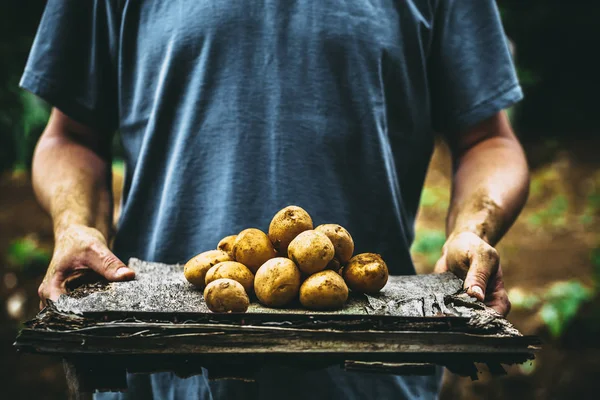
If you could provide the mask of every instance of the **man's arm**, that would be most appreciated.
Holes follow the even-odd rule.
[[[529,174],[526,159],[520,143],[514,134],[505,112],[500,112],[463,133],[447,136],[452,151],[454,172],[451,202],[447,219],[447,238],[442,257],[436,266],[436,271],[450,270],[465,278],[465,286],[469,293],[486,302],[502,314],[507,314],[510,307],[502,280],[502,273],[497,252],[494,247],[512,224],[520,212],[528,196]]]
[[[96,130],[76,122],[55,108],[49,122],[39,141],[34,154],[32,175],[34,190],[40,203],[51,216],[53,221],[55,244],[53,257],[45,277],[38,291],[43,303],[47,299],[56,300],[65,290],[65,283],[91,270],[110,280],[123,280],[133,278],[134,274],[109,250],[107,245],[112,233],[112,215],[110,134]]]

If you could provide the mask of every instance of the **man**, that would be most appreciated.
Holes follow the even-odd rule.
[[[451,146],[454,160],[453,194],[447,221],[448,239],[436,268],[463,274],[468,292],[506,315],[509,307],[497,253],[493,247],[514,221],[527,197],[528,175],[525,158],[503,110],[522,98],[495,3],[491,0],[376,0],[372,1],[294,0],[227,1],[205,0],[154,1],[111,0],[67,1],[49,0],[21,84],[56,107],[35,152],[32,181],[40,201],[53,217],[56,243],[53,259],[39,291],[42,301],[57,298],[70,278],[90,269],[111,280],[133,279],[135,273],[123,264],[130,257],[169,263],[183,262],[202,251],[214,248],[219,239],[247,227],[266,228],[274,212],[291,203],[305,208],[317,223],[337,222],[354,235],[357,252],[374,251],[383,255],[393,275],[415,273],[409,252],[420,193],[433,146],[434,131],[443,135]],[[260,371],[257,383],[208,382],[206,374],[185,380],[166,374],[130,376],[128,398],[329,398],[431,398],[437,395],[439,378],[364,375],[333,368],[308,372],[276,368]],[[112,239],[110,177],[112,135],[118,128],[123,142],[126,166],[122,211],[112,252],[107,244]]]

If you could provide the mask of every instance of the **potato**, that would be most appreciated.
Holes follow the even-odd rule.
[[[335,252],[335,257],[343,264],[347,263],[352,257],[354,250],[354,242],[349,232],[341,226],[336,224],[323,224],[314,229],[315,231],[322,232],[330,239],[334,246]]]
[[[335,253],[333,244],[325,234],[313,230],[309,230],[301,233],[291,242],[288,248],[288,257],[297,264],[300,270],[304,273],[309,275],[323,270],[333,258]]]
[[[296,206],[288,206],[276,213],[271,222],[269,228],[268,235],[274,247],[278,252],[280,256],[285,257],[288,255],[288,247],[291,241],[299,234],[304,231],[313,229],[313,223],[309,214],[303,208]]]
[[[237,235],[231,235],[224,238],[218,243],[217,248],[218,249],[224,251],[228,253],[233,257],[233,245]]]
[[[238,262],[232,261],[226,261],[218,264],[209,269],[206,274],[205,281],[206,285],[210,284],[212,281],[225,278],[234,280],[241,283],[249,296],[253,291],[254,279],[254,274],[244,265]]]
[[[184,267],[184,275],[187,281],[200,288],[204,288],[205,284],[205,277],[208,270],[215,265],[221,262],[228,261],[232,261],[231,255],[221,250],[210,250],[199,254],[188,261]]]
[[[388,269],[386,264],[380,255],[372,253],[362,253],[353,257],[343,269],[343,277],[350,290],[362,293],[374,293],[378,292],[386,285],[388,278]]]
[[[273,247],[271,242],[266,234],[258,229],[252,228],[244,230],[238,234],[234,242],[233,251],[233,256],[235,260],[243,264],[247,267],[255,274],[258,268],[268,260],[277,256],[277,254]]]
[[[209,283],[204,290],[204,299],[210,311],[217,313],[231,313],[229,312],[242,313],[248,309],[249,303],[249,298],[243,286],[238,282],[232,279],[218,279]]]
[[[338,259],[334,257],[327,265],[325,268],[325,270],[330,270],[335,272],[341,275],[342,267],[342,266]]]
[[[255,275],[254,286],[254,290],[259,301],[264,305],[270,307],[282,307],[290,303],[298,294],[301,281],[301,275],[299,269],[293,261],[283,257],[279,257],[269,260],[259,268]]]
[[[300,291],[300,302],[305,308],[313,310],[328,310],[341,308],[347,300],[349,291],[347,286],[342,277],[334,271],[326,270],[314,274],[307,278],[301,286]]]

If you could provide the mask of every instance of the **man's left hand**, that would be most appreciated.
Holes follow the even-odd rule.
[[[436,264],[434,272],[439,273],[450,271],[464,280],[464,286],[468,294],[475,297],[504,316],[508,315],[511,305],[504,286],[502,269],[499,260],[499,256],[496,249],[474,233],[466,231],[450,235],[443,247],[443,254]]]

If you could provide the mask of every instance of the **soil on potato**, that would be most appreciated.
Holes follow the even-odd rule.
[[[599,149],[600,140],[590,143],[565,144],[562,152],[543,156],[544,164],[534,166],[531,195],[523,214],[498,247],[508,288],[517,288],[525,292],[536,292],[557,281],[575,279],[589,283],[593,280],[589,251],[600,243],[598,209],[589,210],[588,200],[599,192],[590,193],[590,187],[600,188],[600,161],[595,157],[585,156],[593,149]],[[37,289],[47,266],[34,262],[16,269],[9,261],[7,252],[10,244],[17,239],[28,238],[50,251],[52,247],[51,222],[37,204],[27,175],[7,173],[0,177],[0,352],[0,385],[3,398],[62,399],[66,397],[66,384],[60,359],[16,353],[12,345],[22,322],[33,317],[38,310]],[[535,312],[514,308],[509,318],[524,334],[540,334],[545,341],[544,349],[533,363],[508,368],[506,377],[493,378],[484,373],[477,382],[447,374],[442,392],[442,399],[507,399],[518,398],[547,399],[596,398],[594,381],[600,372],[600,350],[585,348],[596,339],[582,340],[590,333],[577,326],[571,328],[569,346],[550,341],[546,328]],[[430,195],[418,216],[416,232],[443,231],[448,194],[450,170],[448,152],[441,145],[436,150],[427,179],[426,194]],[[429,272],[433,269],[432,259],[415,252],[414,256],[419,272]],[[117,199],[122,178],[117,175],[114,184]],[[552,211],[552,204],[560,206],[560,213]],[[83,297],[89,293],[75,292]],[[101,284],[93,290],[103,290]]]

